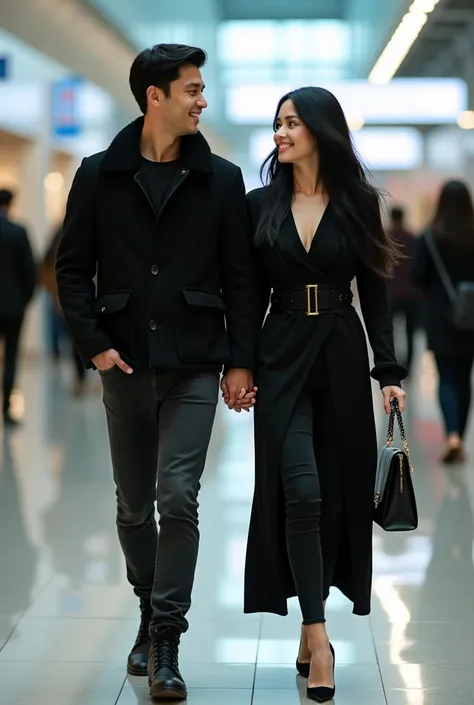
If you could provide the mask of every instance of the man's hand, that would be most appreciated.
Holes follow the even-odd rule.
[[[236,402],[234,409],[238,414],[243,410],[249,412],[256,402],[256,394],[258,391],[258,387],[254,387],[248,392],[243,388],[240,393]],[[221,383],[222,396],[225,403],[230,409],[229,402],[229,394],[226,377],[223,377]]]
[[[100,371],[104,372],[116,366],[120,368],[125,374],[132,374],[133,370],[123,361],[118,352],[114,349],[110,349],[103,352],[93,358],[92,361],[96,368]]]
[[[249,370],[236,368],[230,370],[222,380],[221,384],[221,388],[224,400],[229,409],[234,409],[237,411],[244,409],[248,410],[254,405],[256,389],[253,385],[253,375]],[[249,393],[252,395],[249,398]]]

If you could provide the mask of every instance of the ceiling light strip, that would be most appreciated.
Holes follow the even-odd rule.
[[[389,83],[397,71],[404,59],[407,55],[428,19],[428,15],[434,10],[440,0],[414,0],[408,11],[404,16],[373,68],[369,75],[369,81],[374,84],[384,84]]]

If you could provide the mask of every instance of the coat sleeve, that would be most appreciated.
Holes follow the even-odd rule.
[[[56,272],[59,299],[67,324],[70,329],[76,346],[86,366],[92,367],[91,358],[113,347],[112,342],[101,328],[94,312],[95,296],[94,278],[97,266],[97,250],[94,201],[90,176],[87,171],[87,160],[84,160],[76,173],[68,199],[61,239],[58,249],[56,264]]]
[[[29,303],[33,296],[37,281],[37,274],[35,261],[29,238],[26,229],[22,228],[20,236],[18,239],[18,267],[20,280],[23,289],[25,305]]]
[[[227,368],[240,368],[254,370],[258,329],[258,294],[255,257],[251,241],[251,230],[246,208],[245,188],[241,171],[237,169],[223,210],[221,221],[221,242],[222,292],[226,310],[226,322],[231,351],[231,360]]]
[[[426,291],[429,287],[432,279],[433,269],[433,263],[424,234],[417,239],[415,254],[412,269],[412,280],[422,291]]]
[[[357,284],[361,309],[370,343],[374,356],[374,368],[371,372],[371,376],[379,382],[381,388],[392,385],[400,386],[401,380],[407,376],[407,370],[397,362],[394,351],[393,328],[389,301],[385,279],[375,273],[360,260],[357,275]]]

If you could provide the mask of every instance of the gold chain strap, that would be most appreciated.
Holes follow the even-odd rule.
[[[410,470],[410,472],[413,472],[413,466],[411,461],[411,457],[402,416],[397,399],[396,398],[391,401],[391,410],[389,419],[386,446],[390,448],[393,444],[395,415],[396,416],[401,436],[403,451],[407,458]]]

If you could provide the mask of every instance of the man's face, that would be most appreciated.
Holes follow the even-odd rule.
[[[163,93],[160,102],[163,119],[170,131],[177,137],[197,133],[201,113],[207,106],[207,102],[203,95],[205,86],[199,69],[191,64],[181,67],[179,78],[170,84],[170,95],[167,99]]]

